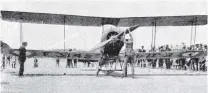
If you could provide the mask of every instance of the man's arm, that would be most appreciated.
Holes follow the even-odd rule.
[[[122,37],[121,35],[121,39],[119,39],[125,43],[125,32]]]
[[[133,40],[133,35],[132,37],[131,33],[129,33],[130,39],[132,42]]]
[[[129,29],[128,30],[131,42],[132,40],[133,42],[133,37]]]

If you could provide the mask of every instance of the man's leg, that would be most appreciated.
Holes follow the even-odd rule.
[[[167,59],[168,70],[169,68],[170,70],[170,59]]]
[[[68,66],[68,61],[66,64],[66,69]]]
[[[98,76],[101,68],[99,64],[99,62],[98,62],[96,70],[96,76]]]
[[[195,68],[195,61],[196,60],[192,59],[192,69],[194,72]]]
[[[127,77],[127,63],[128,59],[127,55],[124,59],[123,72],[122,78],[123,77]]]
[[[84,66],[86,67],[86,62],[84,62]]]
[[[67,64],[67,68],[70,68],[70,60],[68,60]]]
[[[160,58],[158,63],[160,68],[161,68],[161,62],[162,64],[161,60]]]
[[[12,64],[12,68],[14,68],[13,65],[13,61]]]
[[[88,68],[90,64],[88,60],[87,65]]]
[[[16,61],[14,64],[14,68],[16,68]]]
[[[199,59],[197,57],[196,62],[196,69],[198,72],[199,66]]]
[[[5,62],[3,62],[3,69],[5,69]]]
[[[74,59],[74,67],[77,67],[77,59]]]
[[[18,62],[20,63],[19,72],[19,76],[23,75],[22,74],[22,62]]]
[[[19,76],[23,76],[24,68],[24,62],[20,62],[20,67],[19,72]]]
[[[70,64],[69,62],[70,65],[70,68],[73,68],[72,60],[70,60]]]
[[[169,65],[168,60],[165,60],[166,69],[169,69],[168,66]]]
[[[96,76],[98,76],[101,69],[103,65],[103,61],[104,61],[102,57],[101,58],[98,63],[96,72]]]
[[[131,64],[131,69],[133,79],[134,77],[134,64],[133,59],[130,64]]]
[[[69,68],[72,68],[72,63],[70,59],[69,64]]]
[[[5,69],[4,68],[4,61],[1,66],[1,68]]]
[[[117,57],[114,64],[114,70],[116,70],[117,63],[119,63],[119,58]]]
[[[66,67],[67,69],[68,66],[68,60],[67,58]]]

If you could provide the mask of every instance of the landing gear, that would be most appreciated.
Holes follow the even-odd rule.
[[[110,66],[111,69],[109,71],[108,69],[104,70],[101,69],[104,64],[101,63],[103,63],[103,59],[101,59],[101,60],[98,64],[96,72],[96,76],[98,76],[100,71],[102,71],[102,72],[106,74],[104,75],[109,75],[115,71],[113,70],[112,69],[112,65],[111,67],[112,64],[107,65]],[[106,68],[107,68],[107,67],[106,66]]]
[[[98,76],[101,69],[98,67],[96,71],[96,76]]]
[[[118,57],[111,59],[109,57],[109,59],[105,57],[102,57],[98,63],[97,69],[96,72],[96,76],[98,76],[100,71],[104,72],[106,76],[107,75],[112,75],[110,74],[114,72],[116,68],[113,68],[113,64],[115,63],[116,66],[116,62],[114,62],[116,60],[117,62],[118,58]],[[104,70],[100,69],[102,68],[102,66],[106,65],[106,69]],[[109,67],[110,67],[110,68],[109,69]]]
[[[103,60],[104,58],[102,56],[98,63],[96,72],[96,76],[98,76],[100,71],[101,71],[101,68],[103,64]]]
[[[96,76],[98,76],[100,71],[104,72],[106,76],[107,75],[113,75],[111,74],[115,71],[122,71],[122,75],[120,76],[125,77],[127,77],[127,66],[129,62],[131,66],[132,78],[134,78],[134,57],[127,57],[127,55],[124,59],[124,62],[120,62],[118,61],[120,61],[119,58],[119,57],[114,58],[112,59],[104,57],[103,57],[99,60],[96,72]],[[116,63],[118,63],[118,62],[120,63],[121,69],[121,70],[116,69]],[[103,65],[109,66],[107,67],[106,66],[106,70],[103,70],[101,69]],[[115,68],[113,68],[113,63],[115,66]],[[109,67],[110,67],[109,69],[108,67]]]

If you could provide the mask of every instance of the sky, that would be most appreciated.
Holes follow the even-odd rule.
[[[198,2],[192,1],[183,2],[179,1],[128,1],[130,2],[124,1],[87,1],[54,1],[50,2],[46,1],[39,2],[37,1],[29,2],[20,2],[7,2],[1,3],[1,10],[20,11],[30,12],[53,13],[59,14],[80,15],[89,16],[112,17],[134,17],[157,16],[167,16],[190,15],[207,15],[207,2],[203,1]],[[23,23],[22,26],[23,36],[23,40],[28,42],[28,46],[27,49],[64,49],[64,25],[33,24],[29,23]],[[102,30],[102,27],[93,27],[71,26],[66,26],[66,48],[74,48],[86,50],[90,49],[95,45],[100,42]],[[185,26],[181,27],[175,26],[173,27],[169,26],[164,27],[157,27],[157,31],[156,46],[170,44],[175,45],[179,45],[183,42],[189,46],[190,40],[191,30],[191,26]],[[1,39],[8,44],[13,48],[19,48],[20,44],[20,24],[16,22],[9,22],[1,20]],[[141,46],[145,46],[145,48],[150,48],[151,43],[152,27],[140,27],[132,33],[134,38],[134,48],[140,48]],[[196,28],[197,32],[196,37],[196,43],[207,43],[208,40],[207,35],[207,25],[203,26],[197,26]],[[106,25],[105,29],[109,28]]]

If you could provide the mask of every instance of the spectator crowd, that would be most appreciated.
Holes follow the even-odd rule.
[[[160,68],[172,69],[181,70],[185,70],[202,71],[207,71],[207,62],[206,55],[204,58],[203,56],[199,58],[171,58],[149,59],[137,59],[135,65],[135,66],[143,68],[145,67]],[[197,44],[189,46],[186,46],[183,42],[181,46],[176,45],[176,47],[169,47],[169,45],[165,45],[154,48],[154,47],[148,51],[144,49],[144,46],[141,47],[141,49],[138,49],[137,52],[157,52],[174,51],[183,51],[194,50],[203,51],[207,51],[207,45],[205,44]]]

